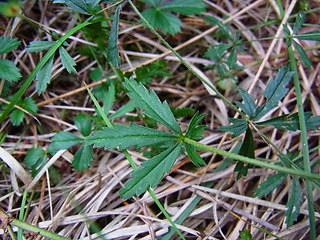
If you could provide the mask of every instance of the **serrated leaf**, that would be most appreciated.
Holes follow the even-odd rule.
[[[190,122],[187,130],[185,135],[187,138],[194,139],[200,139],[202,138],[202,134],[206,126],[204,125],[198,125],[201,120],[205,117],[205,114],[203,114],[199,115],[198,111],[192,118]]]
[[[225,55],[226,50],[233,46],[230,44],[220,44],[218,45],[211,46],[207,51],[206,50],[205,57],[209,58],[213,61],[218,61],[224,57]]]
[[[236,101],[236,103],[243,111],[244,112],[251,118],[252,118],[256,116],[257,106],[254,101],[253,99],[244,89],[240,88],[238,89],[240,93],[243,100],[243,103]]]
[[[108,91],[105,94],[103,100],[103,104],[104,102],[103,108],[105,113],[108,114],[108,113],[111,109],[114,103],[115,99],[115,88],[114,84],[111,84],[109,87]]]
[[[247,130],[248,126],[248,123],[245,121],[247,120],[239,119],[230,118],[229,121],[234,124],[227,126],[221,126],[220,125],[219,130],[226,132],[230,132],[234,133],[232,135],[233,138],[238,136],[240,135]]]
[[[296,34],[298,32],[305,20],[305,12],[301,11],[297,14],[296,20],[294,25],[293,34]]]
[[[36,114],[38,110],[38,107],[36,103],[32,98],[28,97],[26,97],[23,101],[22,105],[20,106],[22,107],[30,113],[32,114]]]
[[[19,68],[17,68],[13,62],[6,59],[0,59],[0,79],[4,79],[10,82],[15,82],[19,80],[22,77],[19,71],[20,71]]]
[[[81,172],[85,169],[89,167],[90,167],[91,163],[93,159],[93,150],[91,146],[84,144],[78,149],[78,150],[75,154],[73,159],[72,164],[75,170]]]
[[[287,176],[287,174],[283,173],[277,173],[279,174],[272,175],[267,178],[267,180],[261,183],[260,184],[258,188],[254,190],[254,194],[253,197],[259,197],[257,198],[263,197],[267,195],[278,187],[284,180]]]
[[[20,45],[20,41],[18,39],[14,38],[11,39],[9,36],[3,37],[2,35],[0,38],[0,55],[7,53],[15,49]]]
[[[169,34],[173,35],[180,32],[181,30],[182,22],[174,15],[172,13],[153,8],[150,8],[142,12],[143,17],[155,28],[160,28],[163,33],[165,34],[169,33]]]
[[[120,194],[123,199],[127,199],[131,197],[135,194],[138,196],[145,192],[149,187],[153,188],[157,186],[161,180],[165,173],[170,172],[175,161],[179,155],[181,150],[182,143],[178,143],[154,157],[146,161],[141,164],[141,168],[137,170],[132,173],[132,178],[125,183],[124,188],[120,190]]]
[[[198,14],[204,11],[205,11],[205,6],[206,6],[203,1],[199,0],[175,0],[173,1],[163,1],[161,2],[166,3],[165,5],[161,5],[160,8],[162,10],[172,11],[175,12],[180,13],[185,15]]]
[[[296,131],[300,129],[298,113],[295,113],[291,114],[287,114],[277,117],[269,119],[265,121],[254,123],[259,126],[261,126],[270,125],[278,129],[293,131]],[[306,128],[312,130],[316,130],[319,125],[320,127],[320,116],[316,116],[311,118],[311,112],[305,112]]]
[[[296,41],[292,40],[292,42],[294,45],[300,56],[302,62],[306,67],[310,68],[312,64],[312,63],[307,54],[303,48],[303,47],[300,46]]]
[[[60,150],[69,148],[79,143],[84,141],[84,139],[80,138],[69,132],[65,132],[63,131],[58,133],[52,138],[52,142],[49,146],[48,151],[52,153],[54,153]]]
[[[30,168],[34,168],[38,166],[40,164],[39,161],[41,162],[43,161],[43,157],[47,156],[46,155],[45,151],[39,146],[35,147],[34,147],[30,149],[29,149],[26,155],[24,160],[26,164],[26,166]]]
[[[36,77],[37,82],[36,87],[38,94],[42,93],[46,88],[48,83],[50,83],[51,77],[52,68],[53,64],[54,56],[52,56],[42,68],[37,72]]]
[[[19,126],[22,122],[24,118],[25,114],[24,112],[18,109],[14,109],[10,115],[10,120],[14,127],[15,126]]]
[[[170,108],[173,113],[175,118],[177,118],[186,117],[191,115],[195,113],[195,110],[193,108],[185,107],[175,108],[172,106],[170,106]]]
[[[244,140],[239,151],[239,155],[251,158],[255,158],[254,149],[254,141],[252,132],[250,128],[248,127],[245,135]],[[238,161],[234,171],[239,173],[237,175],[237,180],[238,180],[243,176],[247,176],[248,170],[251,167],[250,164],[246,164],[246,165],[242,162]]]
[[[131,79],[126,79],[123,85],[128,91],[129,96],[134,102],[136,106],[144,110],[145,114],[152,118],[173,131],[178,134],[182,133],[180,128],[171,110],[166,101],[162,103],[158,97],[152,89],[150,92],[140,83],[137,83],[134,79],[130,78]]]
[[[233,69],[234,67],[237,63],[237,54],[236,50],[237,50],[236,48],[232,48],[228,57],[227,60],[228,65],[230,69]]]
[[[288,67],[281,67],[275,79],[271,79],[266,88],[264,92],[264,96],[268,99],[267,100],[266,104],[262,106],[257,109],[257,114],[254,119],[257,120],[264,116],[267,113],[279,104],[279,103],[286,94],[288,92],[288,88],[286,88],[286,86],[291,79],[294,73],[291,70],[290,72]]]
[[[213,16],[209,16],[205,15],[204,19],[210,24],[213,26],[217,26],[216,25],[220,28],[219,29],[223,34],[225,36],[231,40],[233,41],[235,40],[229,27],[225,24],[224,24],[219,20],[215,17]]]
[[[73,10],[80,13],[85,14],[89,14],[87,15],[91,14],[88,12],[90,11],[89,7],[86,2],[85,0],[65,0],[65,4],[71,8]]]
[[[312,32],[303,33],[305,34],[297,35],[293,36],[293,38],[297,38],[303,40],[318,41],[320,41],[320,31],[310,31]]]
[[[135,72],[136,76],[136,81],[139,82],[143,83],[145,85],[150,83],[156,77],[164,77],[173,75],[171,73],[171,72],[166,69],[167,67],[167,63],[164,61],[156,61],[156,62],[137,68]]]
[[[113,19],[111,28],[108,42],[107,47],[107,61],[112,63],[116,68],[118,68],[120,64],[120,58],[118,48],[118,25],[120,12],[121,8],[121,4],[119,4],[116,9]]]
[[[31,41],[27,47],[26,46],[27,51],[31,53],[34,52],[40,52],[45,50],[53,46],[56,42],[54,41],[32,41],[32,43]]]
[[[114,113],[109,116],[109,119],[112,119],[120,117],[133,110],[135,106],[133,102],[134,101],[129,101],[127,104],[123,105]]]
[[[293,177],[292,183],[290,196],[286,205],[287,211],[286,209],[285,216],[287,217],[286,219],[286,223],[288,227],[292,226],[293,224],[296,220],[300,212],[300,204],[302,201],[302,192],[300,187],[299,180],[297,177]]]
[[[145,127],[141,126],[132,123],[129,125],[117,124],[112,128],[105,128],[99,131],[95,131],[92,136],[87,137],[86,143],[90,144],[94,144],[94,147],[103,147],[106,149],[118,148],[121,150],[125,149],[129,147],[136,146],[139,148],[161,142],[173,141],[177,139],[177,137],[167,133],[158,130]]]
[[[74,60],[65,49],[66,48],[62,47],[63,46],[59,47],[59,53],[61,60],[62,64],[70,74],[72,72],[76,73],[76,69],[73,67],[76,66],[76,62]]]
[[[201,165],[206,165],[206,164],[196,150],[196,148],[192,145],[188,144],[184,144],[186,151],[191,160],[195,166],[199,167]]]
[[[75,124],[82,135],[86,137],[87,136],[91,133],[92,123],[91,119],[86,115],[81,113],[75,117]]]

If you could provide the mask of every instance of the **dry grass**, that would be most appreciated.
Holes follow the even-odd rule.
[[[86,40],[80,32],[70,38],[68,50],[77,62],[78,75],[69,75],[62,67],[60,61],[55,61],[52,80],[46,92],[39,96],[34,93],[34,85],[25,94],[33,97],[39,105],[39,113],[19,127],[13,127],[7,121],[1,129],[8,134],[0,149],[1,157],[6,164],[1,163],[0,190],[0,206],[9,214],[17,218],[24,188],[33,189],[33,197],[26,221],[73,239],[95,239],[97,234],[89,234],[89,226],[92,219],[99,226],[107,239],[154,239],[168,231],[169,225],[148,194],[123,202],[118,193],[123,184],[130,176],[132,169],[121,152],[97,149],[92,167],[82,173],[75,172],[71,165],[75,148],[61,151],[50,157],[41,174],[32,180],[23,162],[27,150],[38,144],[46,148],[55,132],[61,130],[76,131],[73,121],[75,115],[80,112],[94,114],[93,105],[83,86],[84,81],[92,87],[105,81],[91,83],[88,76],[90,72],[98,64],[95,60],[79,55],[79,48],[86,44],[97,46],[91,39]],[[285,239],[308,239],[309,229],[307,203],[305,197],[298,220],[291,228],[286,228],[284,212],[291,184],[289,179],[265,199],[252,198],[254,188],[275,171],[257,168],[251,169],[247,177],[237,182],[233,171],[235,164],[219,172],[214,171],[223,161],[221,157],[203,151],[202,156],[208,164],[196,170],[188,159],[180,158],[171,172],[154,191],[169,213],[176,219],[184,212],[190,210],[190,214],[178,228],[190,239],[238,239],[240,230],[249,229],[254,239],[276,239],[257,229],[263,228]],[[134,72],[137,67],[162,59],[168,63],[172,76],[154,80],[151,85],[161,97],[176,107],[191,107],[207,115],[204,123],[208,128],[201,142],[228,151],[234,147],[241,138],[233,139],[229,135],[215,130],[220,126],[228,124],[228,117],[234,117],[234,112],[213,94],[204,84],[188,73],[179,61],[143,26],[121,21],[119,38],[122,62],[121,70]],[[252,43],[247,44],[247,54],[238,55],[239,61],[245,69],[237,73],[239,87],[249,90],[259,104],[263,101],[262,93],[270,77],[275,76],[279,67],[287,62],[286,45],[282,39],[251,41],[262,38],[282,36],[281,24],[261,25],[269,18],[279,18],[275,0],[241,1],[206,1],[208,15],[219,16],[227,15],[232,29],[240,32],[243,39]],[[183,18],[185,26],[182,33],[165,38],[177,49],[199,74],[215,84],[217,77],[213,70],[204,68],[211,63],[202,55],[210,45],[218,43],[213,34],[217,27],[211,27],[198,16]],[[75,16],[65,8],[47,1],[28,1],[25,10],[25,14],[45,29],[63,33],[75,26]],[[314,66],[309,70],[299,65],[305,108],[320,116],[319,47],[318,43],[303,41],[302,46],[315,49],[309,52]],[[33,40],[50,40],[50,36],[20,19],[1,18],[1,34],[19,38],[24,45]],[[282,150],[297,151],[300,145],[299,132],[290,132],[264,128],[263,132]],[[40,54],[31,54],[21,48],[12,57],[25,75],[29,74],[39,60]],[[279,107],[268,115],[276,116],[297,111],[293,87]],[[256,136],[256,156],[271,159],[277,158],[272,149]],[[124,5],[120,18],[136,23],[138,19],[128,5]],[[294,1],[283,1],[285,6],[284,24],[295,12]],[[319,146],[319,131],[309,131],[309,148]],[[237,90],[227,90],[223,92],[230,101],[239,100]],[[319,11],[308,15],[307,22],[319,25]],[[138,165],[145,159],[141,153],[130,152]],[[312,164],[320,160],[318,150],[311,153]],[[315,190],[314,195],[317,212],[319,208],[320,193]],[[313,8],[320,7],[318,1],[310,1]],[[189,119],[180,119],[181,126],[185,126]],[[314,27],[304,27],[301,31],[311,31]],[[38,236],[30,236],[26,239],[42,239]],[[316,220],[319,225],[320,214],[316,212]],[[317,165],[313,171],[320,172]],[[111,73],[112,69],[106,69],[106,73]],[[209,187],[201,187],[206,182]],[[175,234],[171,239],[179,239]],[[120,100],[115,106],[121,106]]]

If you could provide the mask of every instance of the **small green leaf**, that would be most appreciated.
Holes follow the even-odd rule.
[[[179,18],[178,18],[170,12],[162,11],[160,9],[150,8],[142,12],[143,17],[155,28],[159,28],[165,34],[169,33],[169,34],[173,35],[179,33],[181,30],[182,23]]]
[[[188,144],[184,144],[186,151],[191,160],[195,166],[199,167],[201,165],[206,165],[206,164],[196,150],[196,148],[192,145]]]
[[[10,115],[10,120],[14,127],[15,126],[19,126],[22,122],[24,118],[25,114],[24,112],[18,109],[14,109]]]
[[[245,137],[240,149],[239,154],[239,155],[251,158],[255,158],[254,149],[254,141],[252,132],[250,128],[248,127],[246,131]],[[238,180],[243,176],[247,176],[248,170],[251,166],[249,164],[245,165],[244,163],[239,161],[236,166],[234,171],[239,173],[237,175],[237,180]]]
[[[162,1],[162,2],[167,4],[165,5],[161,5],[160,8],[162,10],[172,11],[186,15],[199,14],[204,11],[205,11],[205,4],[203,1],[199,0],[176,0],[172,1],[166,1],[168,2]]]
[[[198,111],[192,118],[190,122],[187,130],[185,135],[187,138],[194,139],[201,139],[202,137],[202,133],[204,130],[206,126],[204,125],[198,125],[201,120],[205,117],[205,114],[203,114],[199,115]]]
[[[26,46],[27,51],[31,53],[34,52],[40,52],[45,50],[53,46],[56,42],[54,41],[32,41],[32,43],[31,41],[27,47]]]
[[[300,212],[300,204],[302,201],[302,192],[300,186],[299,180],[297,177],[293,177],[292,181],[291,192],[289,198],[288,196],[288,201],[286,205],[287,209],[285,213],[286,219],[286,223],[288,227],[292,226],[295,221],[296,221],[298,216]]]
[[[113,19],[111,28],[108,42],[107,47],[107,61],[112,63],[116,68],[118,68],[120,64],[120,60],[118,48],[118,27],[119,17],[121,9],[121,4],[119,4],[116,9]]]
[[[221,44],[212,46],[206,51],[205,56],[205,57],[209,58],[213,61],[218,61],[222,59],[225,55],[227,50],[233,46],[230,44]]]
[[[266,196],[271,192],[277,188],[284,180],[287,176],[287,174],[281,173],[277,173],[279,174],[272,175],[267,178],[267,180],[261,183],[260,184],[258,188],[254,190],[254,197],[258,197],[258,198]]]
[[[36,77],[37,82],[36,87],[38,94],[42,93],[46,88],[48,83],[50,82],[51,78],[52,67],[53,65],[54,56],[52,56],[41,69],[37,72]]]
[[[281,67],[275,79],[271,79],[268,84],[264,92],[264,96],[268,99],[267,100],[266,104],[262,106],[257,109],[257,114],[254,119],[257,120],[264,116],[267,113],[279,104],[279,103],[289,90],[286,86],[291,79],[294,73],[291,70],[290,72],[288,67]]]
[[[107,115],[108,114],[112,107],[114,103],[115,99],[115,88],[114,84],[110,83],[112,84],[110,85],[108,90],[105,94],[103,99],[104,107],[103,105],[104,111]]]
[[[131,198],[135,194],[138,196],[145,192],[149,187],[153,188],[157,186],[161,180],[165,173],[170,172],[175,161],[179,155],[181,150],[182,143],[177,143],[165,151],[154,157],[146,161],[141,164],[141,168],[137,170],[132,173],[132,178],[125,183],[124,188],[120,190],[121,197],[125,200]]]
[[[256,122],[255,124],[259,126],[271,125],[272,126],[278,129],[293,131],[296,131],[300,129],[298,113],[294,113],[292,114],[287,114],[260,122]],[[305,112],[306,128],[312,130],[316,130],[320,125],[320,116],[311,117],[312,112]]]
[[[70,74],[72,72],[76,73],[76,69],[73,67],[76,66],[76,62],[74,60],[65,49],[66,48],[62,47],[63,46],[59,47],[59,53],[61,60],[62,64]]]
[[[36,103],[32,98],[28,97],[26,97],[23,101],[23,102],[21,106],[23,108],[28,111],[28,112],[32,114],[36,114],[38,110],[38,107]]]
[[[242,110],[244,112],[251,118],[254,118],[252,117],[256,116],[257,106],[254,101],[253,99],[244,89],[240,88],[238,89],[240,93],[244,103],[243,103],[236,101],[236,103]]]
[[[171,72],[166,69],[167,67],[167,63],[164,61],[156,61],[156,62],[140,67],[135,70],[136,77],[136,81],[139,82],[143,83],[145,85],[150,83],[156,77],[164,77],[173,75],[171,73]]]
[[[18,39],[14,38],[11,39],[9,36],[3,37],[4,36],[0,36],[0,55],[7,53],[15,49],[20,45],[20,41]]]
[[[310,68],[312,64],[312,63],[307,54],[303,48],[303,47],[300,46],[296,41],[292,40],[292,42],[297,50],[300,56],[302,62],[306,67]]]
[[[35,175],[39,172],[46,162],[47,157],[46,155],[46,151],[43,150],[42,147],[38,146],[39,147],[29,149],[24,160],[28,168],[29,167],[32,171],[32,177],[37,176]]]
[[[226,24],[224,24],[219,20],[216,17],[212,16],[205,15],[204,20],[206,21],[213,26],[215,26],[217,25],[224,36],[233,41],[235,40],[231,30],[230,29]]]
[[[226,132],[233,132],[232,137],[236,137],[240,135],[247,130],[248,126],[248,125],[247,121],[242,119],[238,119],[230,118],[229,121],[234,124],[227,126],[223,126],[219,127],[220,130]]]
[[[195,113],[195,110],[192,108],[187,107],[175,108],[172,106],[170,106],[171,111],[172,111],[175,118],[177,118],[186,117],[191,115]]]
[[[241,240],[252,240],[252,236],[250,232],[249,231],[245,229],[246,230],[239,231],[239,233]]]
[[[77,115],[74,122],[81,134],[86,137],[87,136],[91,133],[92,123],[91,119],[86,115],[81,113]]]
[[[296,34],[300,29],[305,20],[305,12],[301,11],[300,11],[297,16],[296,19],[294,26],[293,33],[294,34]]]
[[[50,153],[54,153],[60,150],[69,148],[75,145],[84,141],[84,139],[80,138],[69,132],[65,132],[63,131],[58,133],[52,138],[52,142],[49,146],[48,150]]]
[[[92,136],[87,137],[86,143],[90,144],[94,144],[94,147],[103,147],[106,149],[118,148],[122,150],[132,146],[136,146],[139,148],[157,143],[177,140],[177,137],[167,133],[158,130],[145,127],[141,126],[132,123],[129,125],[117,124],[112,128],[105,128],[99,131],[95,131]]]
[[[85,0],[64,0],[65,4],[73,10],[80,13],[90,15],[89,11],[90,11],[89,7]]]
[[[90,79],[92,79],[94,81],[99,81],[103,79],[103,73],[102,71],[99,67],[90,72]]]
[[[312,32],[303,33],[305,34],[297,35],[293,36],[293,38],[297,38],[303,40],[318,41],[320,41],[320,31],[310,31]]]
[[[134,79],[130,78],[131,79],[126,79],[124,83],[124,87],[128,90],[128,95],[134,102],[136,106],[144,110],[146,115],[147,115],[165,126],[170,129],[174,132],[178,134],[182,133],[178,123],[175,118],[166,101],[162,103],[158,97],[153,90],[150,93],[141,83],[137,83]]]
[[[230,69],[231,69],[235,68],[233,67],[237,65],[237,54],[236,50],[237,50],[236,48],[232,48],[228,57],[227,60],[228,65]]]
[[[127,104],[123,105],[114,113],[109,116],[109,119],[113,119],[118,118],[133,110],[135,106],[133,102],[134,101],[129,101]]]
[[[91,163],[93,159],[93,150],[91,146],[89,145],[83,144],[78,150],[75,154],[73,159],[72,164],[75,170],[81,172],[85,169],[89,167],[90,167]]]
[[[0,59],[0,79],[4,79],[10,82],[16,82],[22,77],[20,73],[19,74],[20,69],[16,67],[14,63],[6,59]]]

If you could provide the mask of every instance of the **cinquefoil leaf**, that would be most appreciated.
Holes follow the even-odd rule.
[[[22,77],[19,71],[20,71],[19,68],[17,68],[13,62],[6,59],[0,59],[0,79],[4,79],[8,81],[9,82],[15,82],[19,80]]]
[[[61,60],[62,64],[70,74],[72,72],[76,73],[76,69],[73,67],[76,66],[76,62],[74,60],[65,49],[66,48],[62,47],[63,46],[59,47],[59,53]]]
[[[86,137],[87,136],[91,133],[92,123],[91,119],[86,115],[81,113],[77,115],[74,122],[81,134]]]
[[[0,55],[3,54],[7,53],[15,49],[20,45],[20,41],[19,40],[15,38],[11,39],[9,36],[5,37],[0,36]]]
[[[285,213],[286,219],[286,223],[288,226],[289,227],[295,222],[300,212],[300,204],[302,201],[302,192],[300,186],[299,181],[297,177],[294,177],[292,183],[290,196],[286,205],[287,209]]]
[[[192,145],[188,144],[184,144],[185,148],[187,153],[194,165],[196,165],[198,167],[201,165],[205,165],[205,163],[204,161],[201,157],[196,150],[196,148]]]
[[[78,150],[75,154],[73,159],[72,164],[75,170],[81,172],[85,169],[89,167],[90,167],[91,163],[93,159],[93,150],[91,146],[86,144],[83,144]]]
[[[292,42],[294,45],[300,56],[302,62],[306,67],[310,68],[312,64],[311,60],[310,59],[305,51],[302,46],[299,45],[296,41],[292,40]]]
[[[286,88],[286,86],[289,82],[293,76],[293,72],[289,71],[289,67],[281,67],[275,79],[271,79],[266,88],[264,92],[264,95],[267,99],[267,103],[257,109],[257,114],[254,119],[257,120],[264,116],[267,113],[279,104],[279,103],[286,94],[288,92],[288,88]]]
[[[118,148],[122,150],[132,146],[137,146],[138,148],[150,145],[161,142],[172,141],[177,139],[177,137],[167,133],[158,130],[145,127],[141,126],[132,123],[129,125],[117,124],[112,128],[105,128],[101,130],[93,132],[93,136],[87,137],[86,142],[88,144],[94,144],[94,147],[103,147],[106,149]]]
[[[187,138],[194,139],[201,139],[202,137],[202,133],[204,130],[206,126],[204,125],[198,125],[201,120],[205,117],[205,114],[203,114],[199,115],[198,111],[192,118],[190,122],[187,130],[185,135]]]
[[[310,31],[312,32],[303,33],[305,34],[297,35],[293,36],[293,38],[297,38],[303,40],[318,41],[320,41],[320,31]]]
[[[136,106],[144,110],[145,114],[152,118],[163,125],[170,129],[174,132],[178,134],[182,133],[180,128],[171,110],[166,101],[162,103],[154,91],[152,89],[150,92],[145,88],[143,84],[137,82],[132,78],[126,79],[123,86],[128,90],[128,95],[134,102]]]
[[[162,1],[162,2],[167,4],[165,5],[160,6],[160,9],[163,10],[171,11],[183,14],[185,15],[198,14],[204,11],[205,11],[205,5],[203,1],[199,0],[176,0],[172,1]]]
[[[232,137],[236,137],[240,135],[247,130],[248,126],[248,125],[247,121],[242,119],[238,119],[230,118],[229,121],[234,124],[227,126],[223,126],[219,127],[220,130],[226,132],[233,132]]]
[[[260,184],[258,188],[254,190],[254,197],[259,197],[257,198],[263,197],[267,195],[278,187],[284,180],[287,176],[287,174],[283,173],[277,173],[279,174],[272,175],[267,178],[267,180],[261,183]]]
[[[54,56],[52,56],[41,69],[37,72],[36,77],[37,82],[36,87],[36,89],[39,94],[43,92],[46,88],[51,79],[51,75],[53,63]]]
[[[236,101],[236,103],[249,117],[253,118],[256,114],[257,109],[257,105],[255,103],[253,99],[244,89],[240,88],[239,87],[239,91],[242,97],[243,101],[243,103]]]
[[[40,52],[47,49],[51,47],[55,44],[55,41],[34,41],[30,42],[28,46],[26,48],[28,52]]]
[[[107,61],[112,63],[117,69],[120,63],[120,60],[118,48],[118,26],[119,18],[121,7],[121,5],[118,5],[115,12],[113,19],[111,28],[108,42],[107,47]]]
[[[176,159],[179,155],[182,147],[182,143],[177,143],[170,148],[164,151],[158,155],[142,163],[141,168],[137,170],[132,173],[132,178],[125,183],[124,188],[120,190],[120,194],[122,198],[126,200],[136,194],[138,196],[145,192],[149,187],[153,188],[157,186],[161,180],[165,173],[169,173]]]
[[[85,140],[81,138],[80,138],[69,132],[65,132],[63,131],[58,133],[52,138],[52,142],[49,146],[48,150],[50,153],[54,153],[60,150],[69,148]]]

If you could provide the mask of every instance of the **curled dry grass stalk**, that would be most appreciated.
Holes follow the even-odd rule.
[[[95,151],[93,165],[82,173],[75,172],[70,166],[76,149],[63,150],[50,157],[38,177],[32,180],[23,162],[25,154],[31,147],[39,145],[47,148],[55,131],[77,131],[73,117],[80,112],[94,114],[94,107],[87,94],[82,82],[89,82],[88,87],[100,86],[108,80],[90,82],[89,74],[99,63],[95,60],[79,53],[82,46],[97,46],[96,39],[88,39],[79,31],[69,39],[68,51],[77,63],[78,74],[67,74],[58,60],[53,63],[51,83],[46,92],[38,96],[34,92],[34,85],[25,93],[34,98],[39,108],[39,113],[19,127],[12,127],[8,121],[3,123],[2,132],[8,134],[1,144],[0,153],[4,163],[1,163],[0,206],[10,215],[17,218],[25,185],[35,191],[26,216],[26,222],[73,239],[94,239],[103,236],[107,239],[154,239],[168,232],[170,225],[161,214],[148,194],[124,202],[119,196],[119,190],[130,176],[132,169],[122,152],[115,150],[106,151],[99,149]],[[215,239],[238,239],[240,230],[249,229],[253,239],[275,239],[260,229],[264,229],[280,238],[289,239],[309,239],[309,226],[307,200],[303,199],[299,219],[288,229],[284,223],[287,199],[290,195],[291,182],[289,178],[264,199],[252,198],[253,190],[275,171],[252,167],[246,177],[237,181],[233,173],[235,164],[220,171],[216,171],[225,160],[211,152],[201,152],[201,157],[207,161],[206,166],[195,169],[188,158],[179,158],[170,174],[166,175],[154,192],[174,221],[178,220],[177,227],[190,239],[202,239],[209,236]],[[227,151],[235,148],[240,137],[233,139],[228,134],[215,130],[220,126],[228,124],[228,118],[236,114],[208,88],[190,73],[153,34],[140,24],[134,24],[139,20],[126,2],[120,16],[127,21],[119,22],[119,43],[122,62],[121,71],[134,73],[137,68],[159,60],[165,60],[172,75],[152,80],[151,87],[174,107],[190,107],[207,115],[203,122],[207,127],[204,138],[199,142]],[[239,87],[249,90],[258,104],[264,101],[262,94],[270,77],[275,77],[279,67],[287,63],[286,44],[283,39],[274,37],[282,36],[282,24],[268,24],[267,20],[279,18],[280,13],[276,1],[261,1],[205,1],[207,8],[206,15],[219,16],[225,24],[230,23],[233,31],[238,32],[246,42],[247,52],[238,55],[238,61],[245,69],[235,72]],[[43,29],[39,30],[23,19],[1,17],[1,35],[20,38],[23,44],[37,40],[51,40],[52,36],[42,30],[64,33],[76,25],[77,17],[63,6],[46,1],[31,1],[24,8],[25,15]],[[202,77],[216,86],[219,77],[214,70],[205,67],[213,63],[202,56],[211,44],[218,44],[217,27],[212,27],[199,16],[182,18],[184,25],[182,33],[164,37]],[[305,108],[320,116],[319,97],[320,93],[319,64],[319,46],[309,41],[302,41],[303,48],[314,50],[307,51],[312,60],[312,68],[307,69],[299,62],[298,69],[302,83],[302,96]],[[300,148],[299,132],[291,132],[266,127],[261,130],[280,150],[294,152]],[[41,55],[29,53],[21,48],[15,51],[11,57],[21,69],[25,76],[32,72]],[[297,111],[293,86],[276,109],[268,114],[273,117]],[[257,157],[273,160],[276,156],[274,150],[256,135],[255,140],[255,153]],[[309,149],[319,146],[319,131],[308,131]],[[221,91],[230,102],[241,99],[238,91],[228,88]],[[287,23],[295,12],[293,3],[284,6],[284,17],[281,23]],[[319,148],[309,153],[314,172],[318,172]],[[141,153],[128,150],[136,164],[140,165],[146,158]],[[316,222],[319,223],[319,191],[314,190],[314,199],[316,211]],[[318,11],[308,15],[308,22],[319,26]],[[187,128],[188,118],[181,118],[178,123]],[[311,25],[302,27],[303,33],[314,29]],[[115,104],[118,109],[125,101],[119,98]],[[113,72],[112,68],[105,67],[105,75]],[[310,6],[317,9],[317,1],[311,1]],[[94,233],[93,226],[98,226],[101,232]],[[175,234],[165,239],[179,239]],[[107,19],[113,12],[104,12]],[[127,122],[127,118],[121,118],[122,124]],[[19,88],[18,83],[10,88]],[[137,113],[130,113],[131,118]],[[30,234],[29,239],[36,238]]]

